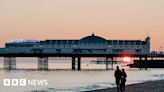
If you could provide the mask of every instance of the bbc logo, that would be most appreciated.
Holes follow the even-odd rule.
[[[4,79],[3,84],[5,86],[26,86],[26,79]]]

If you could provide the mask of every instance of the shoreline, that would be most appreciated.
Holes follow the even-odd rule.
[[[164,80],[156,80],[154,81],[147,81],[142,83],[138,83],[134,84],[126,85],[126,90],[122,92],[164,92]],[[87,92],[117,92],[117,88],[115,87],[113,88],[101,89],[89,91],[84,91]]]

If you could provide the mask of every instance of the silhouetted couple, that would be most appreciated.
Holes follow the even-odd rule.
[[[120,91],[122,91],[120,92],[125,91],[125,84],[127,75],[124,69],[121,70],[123,71],[120,70],[118,66],[117,67],[117,68],[114,75],[116,80],[117,90],[118,92]]]

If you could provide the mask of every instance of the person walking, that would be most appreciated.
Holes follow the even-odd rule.
[[[122,73],[118,66],[117,65],[116,70],[114,74],[116,81],[117,88],[117,92],[119,92],[121,89],[121,81]]]
[[[127,75],[124,69],[122,69],[122,73],[121,82],[121,92],[124,91],[125,91],[125,86]]]

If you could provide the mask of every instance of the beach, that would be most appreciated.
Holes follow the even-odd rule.
[[[126,90],[123,92],[164,92],[164,80],[159,80],[157,81],[149,81],[142,83],[128,85],[126,86]],[[117,92],[117,88],[107,88],[109,89],[105,89],[90,91],[91,92]]]

